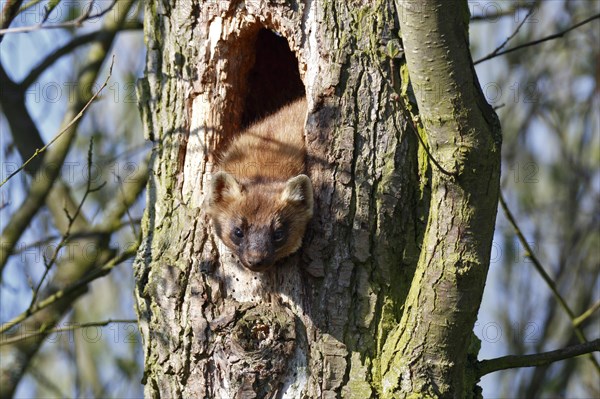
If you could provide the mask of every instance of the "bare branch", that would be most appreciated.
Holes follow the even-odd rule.
[[[77,122],[84,114],[88,107],[92,104],[102,91],[106,87],[109,80],[112,75],[112,70],[114,63],[114,54],[113,56],[108,75],[101,87],[99,89],[89,100],[76,116],[68,123],[66,127],[61,130],[49,143],[45,145],[41,148],[36,150],[34,154],[4,180],[0,184],[0,188],[9,180],[17,174],[27,166],[32,160],[45,151],[55,142]]]
[[[91,271],[78,281],[61,290],[57,291],[36,304],[32,304],[28,309],[0,328],[0,333],[4,332],[36,313],[62,299],[67,296],[85,289],[88,284],[96,279],[104,276],[110,272],[114,266],[135,255],[140,242],[137,242],[120,255],[107,262],[103,267]],[[133,176],[130,182],[127,182],[132,186],[121,190],[121,195],[115,199],[112,210],[107,214],[106,221],[97,228],[100,230],[107,229],[115,225],[137,197],[145,185],[147,180],[147,167],[139,169]]]
[[[28,26],[13,28],[0,29],[0,37],[8,33],[24,33],[44,29],[62,29],[82,26],[84,22],[92,19],[101,17],[110,11],[114,7],[117,2],[114,0],[107,9],[103,10],[96,14],[92,15],[91,12],[95,1],[91,1],[89,5],[83,13],[75,19],[56,24],[48,25],[44,25],[44,23],[47,19],[51,10],[46,10],[46,12],[40,23],[32,26]]]
[[[506,369],[546,365],[554,362],[571,358],[585,354],[590,354],[600,350],[600,338],[596,340],[575,345],[553,351],[536,354],[517,356],[506,356],[498,358],[485,360],[478,362],[479,369],[478,374],[480,377],[493,372]]]
[[[528,12],[524,19],[521,21],[512,34],[507,37],[504,42],[493,51],[491,53],[484,57],[484,59],[488,59],[492,58],[499,53],[514,36],[519,32],[521,28],[528,19],[533,12],[534,8],[531,8]],[[478,60],[475,64],[479,62]]]
[[[58,291],[31,307],[0,327],[0,333],[3,333],[25,320],[32,315],[52,305],[58,301],[66,299],[73,294],[86,288],[89,283],[108,274],[113,268],[128,259],[136,255],[138,244],[136,243],[120,254],[109,261],[102,267],[91,272],[78,281],[70,285],[63,289]]]
[[[0,29],[6,29],[20,10],[19,9],[23,1],[24,0],[8,0],[5,4],[0,15]],[[2,40],[3,36],[0,35],[0,43]]]
[[[493,58],[513,52],[524,48],[532,46],[561,37],[573,30],[588,23],[592,21],[600,18],[600,14],[597,14],[580,22],[564,30],[537,40],[532,41],[494,54],[493,53],[478,60],[474,62],[474,66],[475,65]]]
[[[29,308],[35,304],[41,287],[55,262],[61,249],[65,246],[69,237],[75,221],[79,215],[86,200],[89,194],[100,189],[105,186],[106,182],[95,188],[91,187],[92,178],[91,173],[92,168],[93,142],[91,138],[88,152],[87,169],[88,173],[87,180],[86,189],[74,215],[70,216],[65,208],[65,212],[69,221],[67,229],[62,238],[55,249],[51,258],[48,262],[45,262],[45,270],[33,293]]]
[[[0,333],[4,332],[41,310],[70,295],[86,288],[87,284],[107,274],[117,265],[129,258],[135,255],[140,242],[137,242],[120,255],[107,262],[103,267],[93,270],[78,281],[61,290],[56,292],[30,307],[19,315],[1,327],[0,328]],[[100,225],[98,229],[106,229],[114,225],[132,204],[144,187],[147,179],[147,168],[141,168],[133,176],[130,184],[133,186],[121,191],[121,196],[116,199],[113,209],[108,214],[106,218],[106,222]]]
[[[579,326],[586,320],[590,317],[599,309],[600,309],[600,301],[598,301],[587,310],[579,316],[574,319],[573,321],[573,325],[578,326]]]
[[[508,220],[513,227],[518,238],[525,251],[525,255],[531,260],[534,267],[548,286],[560,305],[567,314],[573,326],[576,335],[581,344],[588,342],[583,331],[575,323],[576,316],[558,290],[555,283],[547,273],[539,260],[535,255],[517,223],[512,213],[508,207],[502,193],[500,193],[499,200]],[[600,375],[600,366],[595,358],[590,355],[589,358],[594,365]]]
[[[48,159],[44,159],[44,163],[48,165],[49,172],[45,170],[38,171],[45,175],[41,178],[34,179],[31,185],[29,194],[17,211],[12,215],[11,219],[3,231],[0,237],[0,271],[2,270],[17,241],[37,211],[43,204],[55,181],[58,176],[60,168],[56,165],[62,165],[70,146],[70,139],[68,142],[56,149],[56,154]],[[34,159],[48,148],[64,134],[68,132],[71,137],[75,134],[73,127],[76,122],[83,116],[86,110],[97,97],[107,84],[112,74],[112,68],[114,61],[114,56],[107,78],[98,91],[91,97],[80,111],[50,142],[40,149],[36,150],[34,154],[22,165],[5,179],[0,185],[1,187],[11,178],[22,170]]]
[[[34,68],[28,74],[19,85],[23,89],[27,88],[37,80],[41,74],[45,72],[52,64],[65,55],[69,54],[78,47],[88,44],[101,39],[106,33],[105,28],[97,31],[75,37],[70,41],[50,54]],[[138,21],[131,21],[123,25],[123,30],[135,30],[142,29],[142,24]]]
[[[39,296],[45,298],[36,305],[44,308],[22,321],[26,326],[55,325],[71,307],[73,302],[81,295],[87,291],[87,285],[76,286],[78,282],[91,278],[105,264],[121,260],[114,257],[113,252],[109,247],[110,233],[84,243],[93,246],[95,257],[82,254],[64,260],[49,284],[43,290]],[[64,123],[71,121],[78,111],[82,108],[92,95],[89,90],[98,77],[98,73],[117,34],[121,28],[135,0],[122,0],[112,13],[114,16],[103,19],[103,25],[107,33],[90,48],[86,65],[81,70],[79,77],[80,89],[65,115]],[[3,355],[11,356],[11,364],[0,363],[0,397],[11,397],[17,385],[34,356],[44,341],[46,335],[42,334],[37,338],[28,340],[17,345],[3,347]],[[77,208],[66,186],[58,179],[51,187],[46,203],[54,218],[57,229],[64,232],[68,223],[63,213],[63,204],[67,204],[72,215]],[[70,148],[76,133],[75,125],[45,154],[44,159],[58,158],[58,151]],[[80,216],[76,232],[88,228],[88,222]],[[20,151],[29,155],[27,143],[21,143]],[[120,221],[112,221],[104,220],[105,225],[117,225]],[[55,159],[54,165],[62,165],[64,159]],[[65,297],[65,289],[73,289]],[[41,204],[31,213],[33,214],[40,208]],[[19,101],[21,93],[16,93]],[[49,179],[38,179],[42,181]]]

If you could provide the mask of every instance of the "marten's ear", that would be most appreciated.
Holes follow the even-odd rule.
[[[313,191],[312,184],[308,176],[302,174],[288,180],[282,194],[282,200],[288,202],[294,203],[303,207],[311,216],[313,209]]]
[[[213,175],[209,189],[208,200],[209,210],[214,207],[221,205],[241,195],[242,188],[232,175],[221,171]]]

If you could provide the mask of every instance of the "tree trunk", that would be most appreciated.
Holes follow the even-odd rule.
[[[155,143],[143,231],[143,242],[136,261],[136,292],[141,331],[144,339],[146,396],[153,397],[277,398],[400,397],[416,392],[440,396],[461,396],[463,390],[471,392],[475,381],[468,379],[467,349],[487,271],[498,189],[499,145],[490,139],[494,124],[463,110],[477,103],[494,122],[493,113],[482,100],[466,46],[454,55],[469,87],[453,86],[445,104],[456,104],[457,115],[420,97],[415,104],[407,78],[423,69],[413,57],[429,57],[431,53],[416,53],[404,59],[400,43],[398,13],[392,0],[350,6],[344,1],[267,2],[257,1],[188,2],[173,8],[173,2],[148,1],[146,9],[147,70],[139,86],[140,106],[147,136]],[[307,171],[315,189],[315,213],[300,251],[267,273],[254,273],[244,269],[214,235],[202,206],[216,157],[242,127],[299,95],[306,95],[309,107],[306,125]],[[446,13],[437,33],[466,38],[466,13],[439,6],[431,14]],[[425,122],[425,129],[418,124],[417,102]],[[440,172],[431,158],[451,172],[449,176]],[[438,125],[437,112],[452,123]],[[432,148],[425,152],[416,135]],[[454,338],[465,347],[450,347]],[[453,79],[436,73],[435,78]]]

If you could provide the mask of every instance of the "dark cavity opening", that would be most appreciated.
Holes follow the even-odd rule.
[[[305,89],[299,73],[297,58],[291,50],[286,39],[270,30],[266,29],[259,29],[254,46],[255,62],[248,74],[247,87],[247,95],[245,101],[241,124],[245,127],[258,120],[272,113],[293,100],[305,95]]]

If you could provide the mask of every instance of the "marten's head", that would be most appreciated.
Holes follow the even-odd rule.
[[[256,182],[241,184],[231,175],[225,172],[218,172],[212,177],[208,197],[208,213],[212,220],[215,231],[224,244],[228,246],[238,257],[244,266],[253,271],[265,271],[277,261],[297,251],[301,245],[306,226],[313,214],[313,193],[311,181],[306,175],[299,175],[284,182]]]

